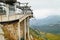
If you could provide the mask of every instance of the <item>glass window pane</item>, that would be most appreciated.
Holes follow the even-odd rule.
[[[9,6],[9,14],[14,14],[15,10],[15,7],[13,6]]]
[[[2,7],[0,7],[0,15],[5,15],[6,13],[5,9]],[[3,9],[4,9],[4,10],[3,11]]]

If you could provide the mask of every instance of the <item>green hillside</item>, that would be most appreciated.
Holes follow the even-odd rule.
[[[31,27],[30,30],[30,35],[32,35],[33,39],[34,40],[60,40],[60,34],[54,34],[50,33],[40,32],[37,30],[33,30]]]
[[[30,35],[34,36],[33,37],[33,40],[42,40],[40,33],[36,31],[31,28],[30,29]]]

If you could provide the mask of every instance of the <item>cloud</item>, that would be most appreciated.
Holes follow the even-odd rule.
[[[36,18],[41,18],[39,19],[45,18],[50,15],[60,15],[60,9],[38,9],[33,11],[35,19]]]
[[[45,18],[50,15],[60,15],[60,0],[20,0],[21,3],[22,2],[29,2],[29,5],[31,5],[34,13],[34,17],[37,18]],[[19,0],[18,0],[18,1],[19,1]]]
[[[31,4],[33,9],[36,9],[39,8],[37,9],[42,8],[40,9],[45,8],[60,8],[60,0],[30,0],[30,6]]]
[[[37,9],[42,8],[40,9],[45,8],[60,8],[60,0],[18,0],[16,1],[25,2],[29,2],[29,5],[31,5],[33,9]]]

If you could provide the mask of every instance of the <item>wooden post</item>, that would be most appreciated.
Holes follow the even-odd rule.
[[[24,21],[24,40],[26,40],[26,18]]]
[[[18,39],[20,40],[20,22],[18,22],[18,36],[19,38]]]

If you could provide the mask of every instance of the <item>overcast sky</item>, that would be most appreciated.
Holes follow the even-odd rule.
[[[44,18],[50,15],[60,15],[60,0],[19,0],[17,1],[24,2],[29,2],[29,5],[31,5],[34,13],[34,17],[37,18]]]

